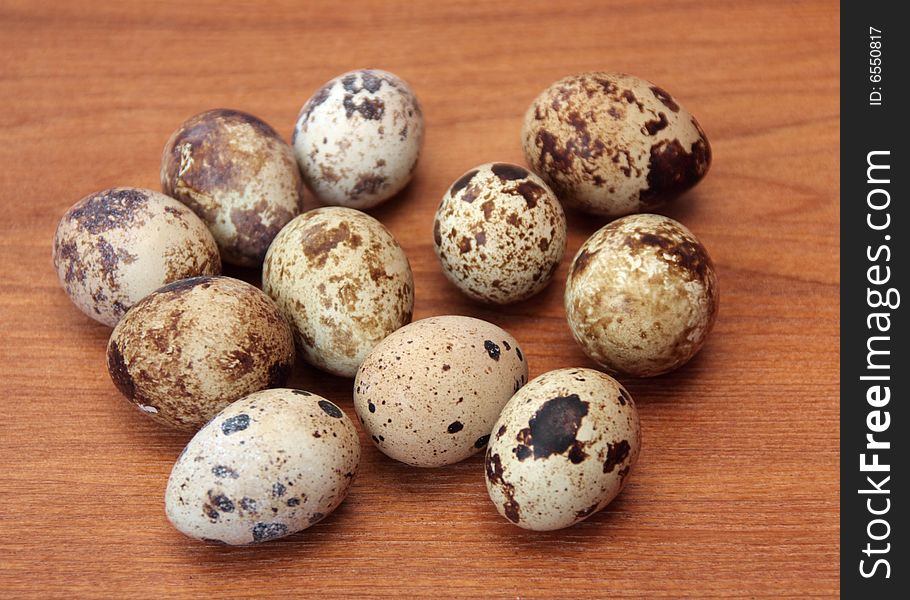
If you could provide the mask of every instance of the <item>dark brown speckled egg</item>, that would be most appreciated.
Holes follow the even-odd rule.
[[[323,85],[302,107],[293,132],[292,143],[301,172],[308,187],[322,203],[366,210],[388,200],[404,188],[414,175],[424,137],[424,123],[421,107],[414,93],[405,81],[390,72],[373,69],[363,69],[342,74]]]
[[[250,267],[259,267],[272,240],[283,226],[303,210],[303,184],[291,147],[266,123],[254,116],[236,110],[216,109],[199,114],[186,121],[172,134],[163,151],[160,175],[163,190],[189,207],[206,223],[218,244],[223,260],[227,263]]]
[[[221,274],[221,262],[215,242],[203,223],[184,205],[162,193],[140,188],[113,188],[86,196],[69,209],[58,224],[53,243],[53,260],[61,285],[74,304],[88,316],[108,326],[113,326],[131,306],[162,285],[189,277]]]
[[[711,149],[705,134],[693,116],[662,88],[637,77],[618,73],[590,72],[567,77],[554,83],[535,99],[526,113],[522,135],[524,153],[529,166],[551,186],[564,204],[594,214],[615,217],[637,212],[649,211],[675,198],[698,183],[705,175],[711,163]]]
[[[181,429],[197,429],[228,404],[254,391],[284,385],[294,363],[294,342],[290,327],[273,302],[260,290],[244,282],[226,277],[198,277],[172,283],[152,293],[130,310],[113,330],[107,349],[108,370],[114,383],[124,396],[146,414],[163,423]]]
[[[434,223],[434,248],[447,278],[469,297],[482,302],[503,304],[520,301],[535,295],[547,286],[555,273],[565,249],[567,230],[565,214],[555,195],[540,178],[522,167],[506,163],[488,163],[470,170],[452,184],[438,207]]]

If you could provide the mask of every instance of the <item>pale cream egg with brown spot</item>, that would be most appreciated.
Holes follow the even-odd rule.
[[[535,295],[547,286],[555,273],[565,249],[567,230],[566,219],[561,206],[555,195],[541,179],[523,167],[506,163],[488,163],[472,169],[455,181],[443,197],[435,216],[433,235],[435,251],[447,278],[466,295],[481,302],[504,304],[520,301]]]
[[[174,527],[187,536],[205,541],[236,545],[266,542],[304,530],[331,514],[348,494],[359,464],[361,450],[356,427],[337,405],[317,395],[294,389],[270,389],[251,394],[225,408],[192,438],[172,468],[165,495],[166,514]]]
[[[246,267],[259,267],[273,238],[284,225],[303,210],[303,183],[291,148],[265,121],[241,111],[218,109],[199,114],[187,120],[172,134],[163,151],[160,174],[162,189],[191,208],[210,228],[225,262]]]
[[[375,347],[361,365],[354,382],[354,401],[355,411],[377,448],[393,459],[418,467],[437,467],[459,462],[480,451],[486,446],[492,426],[506,402],[527,380],[528,364],[514,336],[492,323],[465,316],[440,316],[420,320],[398,330]]]
[[[405,81],[387,71],[368,69],[348,72],[333,79],[320,88],[303,106],[297,120],[292,139],[292,144],[306,184],[323,204],[369,209],[391,198],[408,184],[414,174],[424,137],[423,112],[414,93]]]
[[[511,398],[495,424],[485,457],[486,484],[490,497],[500,514],[514,524],[525,529],[544,531],[568,527],[588,518],[608,505],[623,489],[640,454],[641,436],[639,416],[631,396],[615,379],[598,371],[582,368],[566,368],[547,372],[530,381]]]
[[[673,97],[663,89],[643,79],[622,73],[590,72],[567,77],[552,84],[533,101],[525,116],[522,137],[524,152],[528,165],[550,185],[564,204],[594,214],[614,217],[651,210],[677,197],[698,183],[708,171],[712,155],[706,135],[694,117]]]
[[[336,375],[353,377],[367,353],[385,337],[410,321],[414,302],[414,282],[407,256],[393,236],[379,221],[360,211],[343,207],[324,207],[300,215],[285,227],[275,239],[267,254],[263,269],[263,290],[274,300],[293,326],[299,349],[307,362]]]
[[[88,195],[70,208],[58,223],[53,242],[53,261],[61,286],[76,306],[88,316],[108,326],[114,326],[131,306],[158,288],[168,283],[189,277],[221,274],[221,263],[216,244],[208,230],[195,214],[179,202],[158,192],[140,188],[113,188]]]
[[[573,260],[565,290],[565,306],[568,322],[575,338],[588,356],[613,373],[643,377],[659,375],[674,370],[689,361],[702,347],[715,322],[719,304],[719,292],[715,268],[704,246],[686,227],[670,218],[651,214],[638,214],[618,219],[599,230],[584,243]]]
[[[290,327],[270,298],[254,286],[228,277],[197,277],[172,283],[154,292],[133,307],[115,327],[108,343],[107,356],[108,369],[113,382],[124,396],[141,411],[158,421],[176,428],[190,430],[199,428],[221,409],[243,396],[265,388],[282,386],[287,380],[294,363],[294,341]]]

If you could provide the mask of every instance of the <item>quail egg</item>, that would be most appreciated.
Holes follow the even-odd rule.
[[[378,344],[366,358],[357,373],[354,386],[355,411],[377,447],[393,459],[418,467],[437,467],[458,462],[480,451],[487,443],[492,426],[506,402],[527,380],[528,365],[515,338],[497,326],[481,320],[462,316],[440,316],[420,320],[400,329]]]
[[[166,514],[175,528],[191,538],[240,545],[273,540],[305,529],[329,515],[346,497],[356,472],[360,456],[359,436],[351,420],[332,402],[305,391],[293,389],[270,389],[251,394],[226,407],[193,437],[172,469],[165,495]]]
[[[244,282],[226,277],[198,277],[167,284],[135,305],[114,328],[107,349],[108,370],[114,383],[123,395],[141,410],[158,421],[180,429],[197,429],[226,405],[250,393],[268,387],[279,387],[286,382],[294,361],[294,342],[290,327],[272,301],[260,290]]]
[[[108,326],[113,326],[133,304],[164,284],[189,277],[221,274],[221,263],[216,244],[203,223],[186,207],[172,198],[154,191],[138,188],[114,188],[92,194],[82,199],[69,209],[58,224],[53,242],[53,260],[61,285],[74,304],[88,316]]]
[[[303,185],[292,150],[269,125],[256,117],[236,110],[216,109],[199,114],[184,122],[172,135],[166,145],[162,157],[160,177],[163,190],[188,206],[207,224],[213,234],[225,262],[246,267],[259,267],[271,241],[282,227],[303,209]]]
[[[281,231],[268,251],[263,267],[263,288],[275,301],[293,327],[300,351],[309,363],[336,375],[353,377],[367,353],[388,334],[410,322],[414,300],[414,286],[411,270],[405,253],[391,234],[379,221],[359,211],[343,207],[324,207],[300,215]]]
[[[704,247],[686,227],[670,218],[651,214],[639,214],[621,218],[603,227],[584,243],[572,262],[565,292],[565,306],[568,322],[575,338],[587,355],[611,372],[641,377],[660,375],[673,370],[689,361],[702,347],[715,322],[719,303],[717,279],[712,262]]]
[[[444,196],[436,214],[434,225],[434,247],[447,278],[469,297],[479,301],[498,304],[516,302],[531,297],[548,285],[565,250],[567,224],[561,205],[547,185],[538,177],[522,167],[505,163],[489,163],[472,169],[455,181]]]
[[[612,377],[591,369],[567,368],[548,372],[533,379],[511,398],[495,424],[485,457],[486,484],[491,499],[502,516],[522,528],[543,531],[568,527],[601,510],[619,494],[638,458],[641,440],[639,417],[634,402],[626,390]]]
[[[647,81],[630,75],[600,72],[590,72],[564,78],[550,86],[535,99],[526,114],[522,134],[524,153],[529,166],[549,184],[564,204],[595,214],[613,217],[650,210],[690,189],[705,176],[711,161],[711,149],[705,134],[694,117],[663,89]]]
[[[403,189],[411,179],[416,167],[424,135],[423,116],[419,102],[407,83],[393,74],[385,71],[368,69],[348,72],[329,81],[304,104],[296,123],[292,139],[292,144],[306,184],[322,203],[361,209],[371,208],[387,200]]]

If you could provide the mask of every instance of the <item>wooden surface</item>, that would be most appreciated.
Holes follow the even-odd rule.
[[[0,597],[420,596],[527,597],[834,595],[838,586],[838,213],[839,18],[835,2],[622,1],[618,2],[288,2],[263,3],[187,2],[46,3],[0,0],[0,252],[3,268],[0,297],[0,454]],[[589,69],[624,70],[652,80],[669,90],[698,117],[714,147],[714,163],[705,181],[666,213],[685,222],[704,241],[718,267],[722,297],[719,321],[702,354],[677,373],[651,380],[624,380],[641,407],[644,442],[642,457],[624,493],[606,510],[572,529],[539,535],[517,529],[498,516],[485,491],[480,457],[440,470],[415,470],[385,459],[365,438],[360,474],[341,509],[309,530],[279,542],[241,549],[208,546],[180,536],[165,519],[162,500],[168,471],[189,436],[157,426],[120,397],[106,374],[104,353],[109,330],[83,316],[61,292],[50,264],[50,243],[56,222],[69,205],[90,192],[118,184],[158,188],[159,153],[169,134],[185,117],[212,107],[233,107],[259,115],[289,137],[298,108],[324,80],[365,65],[391,70],[410,82],[424,105],[428,135],[415,182],[400,197],[373,213],[399,238],[414,266],[417,318],[453,312],[488,319],[510,330],[526,348],[532,375],[563,366],[593,366],[571,339],[561,302],[567,265],[582,242],[604,222],[572,213],[568,249],[554,283],[537,298],[502,310],[470,303],[446,283],[431,248],[432,213],[450,182],[473,165],[493,160],[522,162],[519,134],[523,112],[537,92],[562,75]],[[350,383],[299,365],[292,381],[352,409]]]

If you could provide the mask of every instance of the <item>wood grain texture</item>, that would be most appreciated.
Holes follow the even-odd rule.
[[[0,461],[0,595],[11,597],[432,596],[496,597],[831,596],[838,589],[838,318],[839,17],[836,2],[643,0],[542,2],[187,2],[46,3],[0,0],[0,246],[4,275],[0,283]],[[300,535],[258,547],[231,549],[192,542],[168,526],[162,501],[167,475],[188,435],[161,428],[123,401],[108,378],[103,357],[109,330],[78,313],[59,288],[50,261],[51,234],[66,208],[87,193],[118,184],[158,188],[159,153],[170,132],[185,118],[204,109],[229,106],[259,115],[289,137],[297,110],[318,86],[340,72],[366,66],[390,69],[410,82],[424,105],[428,137],[415,181],[398,199],[373,212],[398,237],[410,258],[416,279],[416,318],[453,312],[488,319],[510,330],[527,350],[532,376],[562,366],[593,366],[570,337],[562,305],[566,267],[580,244],[604,222],[571,213],[568,252],[553,284],[535,299],[503,309],[486,308],[460,297],[444,278],[431,248],[432,213],[450,182],[471,166],[493,160],[522,162],[519,138],[522,114],[536,93],[563,75],[587,69],[623,70],[660,83],[696,115],[714,145],[714,163],[706,180],[666,213],[685,222],[707,245],[718,267],[722,300],[717,327],[700,356],[678,372],[651,380],[625,380],[642,412],[644,446],[641,460],[624,493],[606,510],[572,529],[540,535],[520,530],[500,519],[485,492],[480,457],[443,469],[415,470],[385,459],[365,438],[361,472],[346,503],[329,518]],[[352,409],[350,383],[299,365],[292,381]]]

